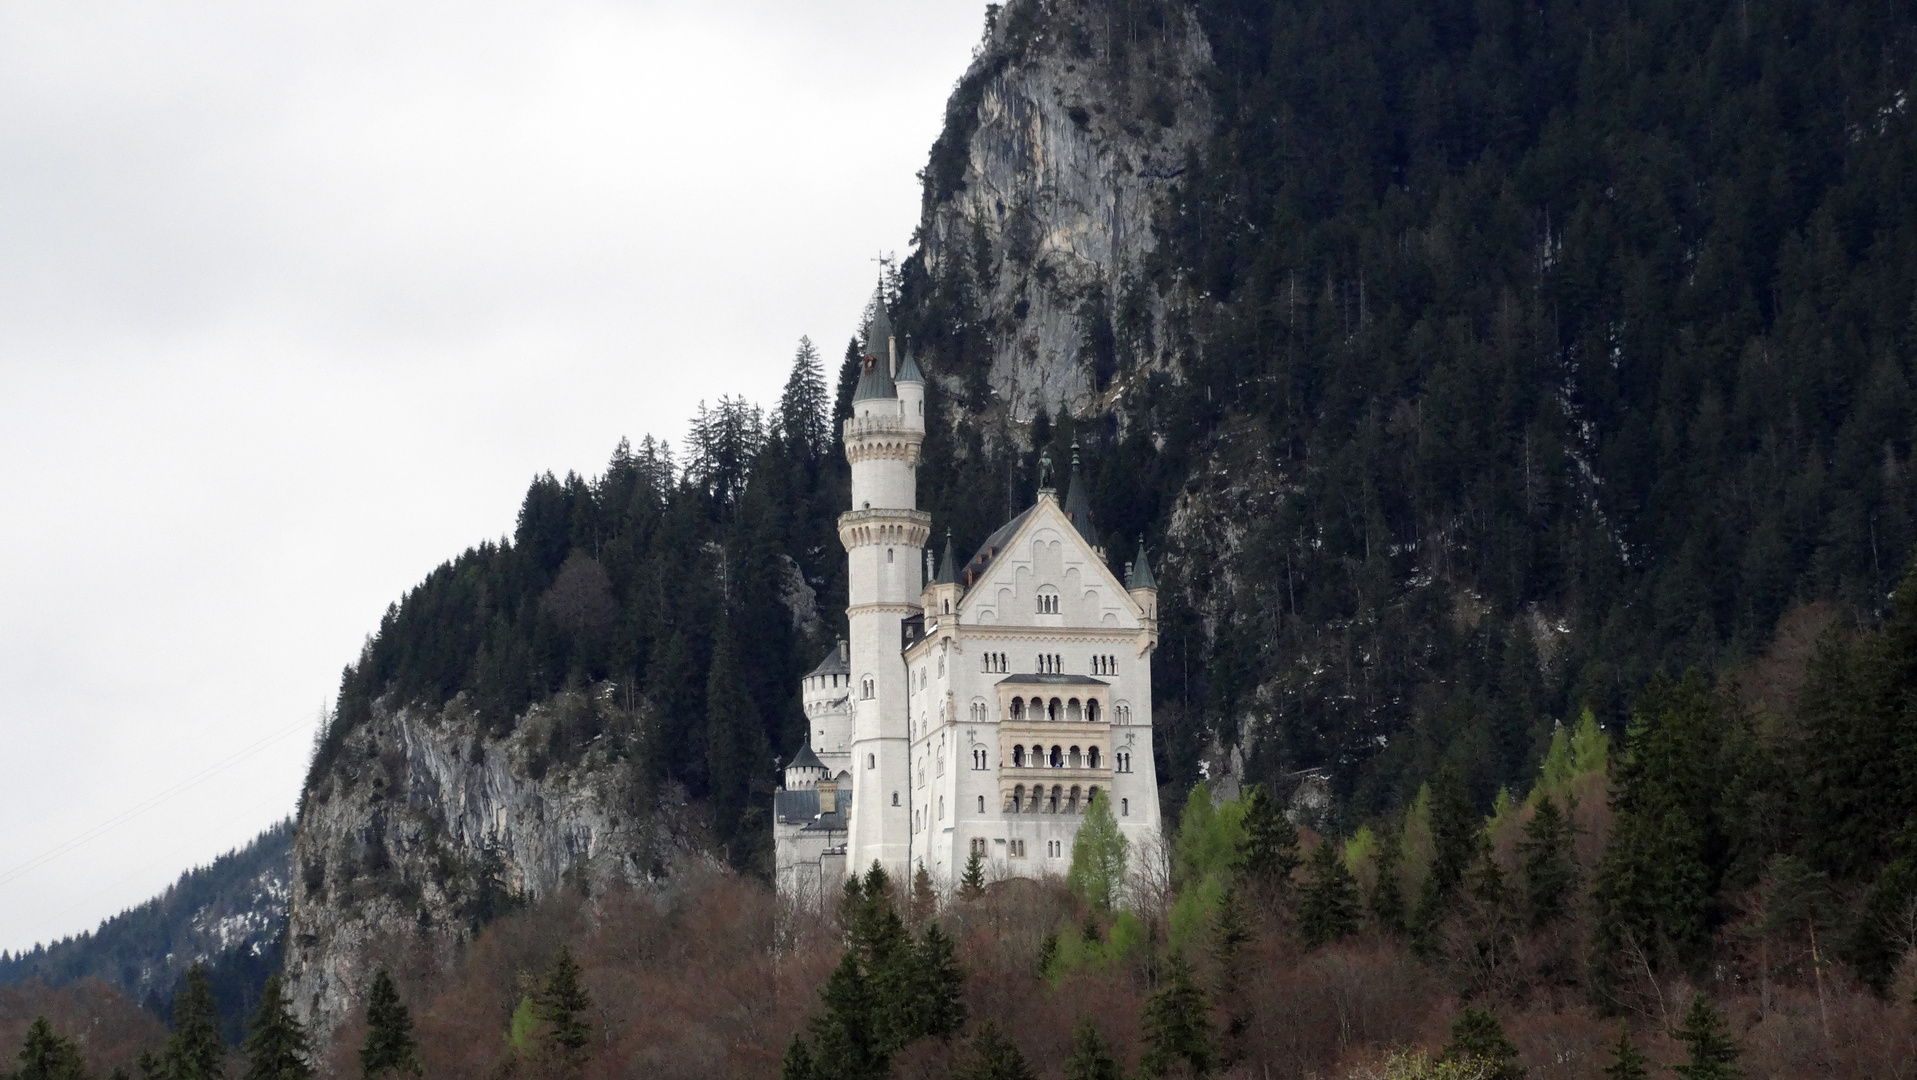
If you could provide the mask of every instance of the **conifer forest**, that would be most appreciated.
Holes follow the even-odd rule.
[[[991,389],[993,344],[1024,316],[986,304],[1002,274],[1044,275],[1042,260],[906,256],[886,268],[880,297],[929,378],[919,501],[963,557],[1031,500],[1040,456],[1082,463],[1099,532],[1126,555],[1141,536],[1161,585],[1160,645],[1151,662],[1164,840],[1130,847],[1095,802],[1065,878],[999,881],[979,865],[951,885],[862,871],[823,913],[795,910],[770,888],[772,790],[807,733],[799,682],[845,631],[846,565],[835,522],[851,496],[838,423],[850,416],[860,345],[798,343],[777,402],[714,396],[680,440],[620,441],[601,474],[535,477],[510,535],[466,549],[393,603],[342,681],[301,798],[312,799],[379,708],[460,702],[497,736],[554,696],[596,694],[616,704],[553,723],[533,768],[567,768],[596,746],[640,791],[634,813],[673,813],[700,850],[663,861],[652,889],[573,889],[487,904],[450,966],[396,946],[351,1022],[313,1040],[274,980],[219,1000],[199,967],[145,1014],[105,981],[0,986],[0,1028],[20,1079],[339,1076],[908,1078],[1303,1077],[1917,1077],[1917,130],[1917,3],[1904,0],[1013,0],[990,10],[994,36],[957,88],[921,179],[928,209],[964,185],[966,145],[988,80],[1040,52],[1146,73],[1112,89],[1112,108],[1158,123],[1149,69],[1160,37],[1194,26],[1209,50],[1209,128],[1178,169],[1147,266],[1086,302],[1079,316],[1096,406],[1016,418]]]

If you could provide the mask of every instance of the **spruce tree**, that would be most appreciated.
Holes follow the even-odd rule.
[[[546,1025],[545,1039],[554,1052],[573,1059],[582,1059],[590,1040],[591,1026],[584,1016],[591,1009],[591,999],[580,983],[580,969],[567,946],[562,944],[550,967],[536,1000],[538,1016]]]
[[[169,1080],[223,1080],[226,1048],[221,1033],[221,1019],[203,966],[195,963],[186,974],[183,986],[175,995],[173,1006],[173,1030],[164,1051],[164,1068]]]
[[[245,1080],[309,1080],[313,1075],[310,1046],[304,1028],[293,1015],[283,993],[280,976],[276,974],[269,977],[263,990],[261,1000],[243,1048],[247,1061]]]
[[[1065,1063],[1065,1080],[1120,1080],[1121,1070],[1107,1043],[1090,1019],[1085,1019],[1075,1031],[1072,1051]]]
[[[1236,868],[1242,880],[1264,896],[1280,897],[1288,890],[1293,872],[1302,864],[1298,849],[1299,839],[1297,829],[1285,816],[1264,784],[1253,785],[1247,797],[1243,823],[1244,835],[1238,854]]]
[[[1542,927],[1566,914],[1577,883],[1577,868],[1570,849],[1571,829],[1556,801],[1546,794],[1537,802],[1532,818],[1524,825],[1524,837],[1517,846],[1522,865],[1524,893],[1527,917],[1533,927]]]
[[[1139,1064],[1146,1076],[1159,1077],[1170,1075],[1174,1068],[1183,1066],[1193,1078],[1210,1074],[1216,1055],[1210,1024],[1210,1004],[1206,994],[1193,980],[1190,968],[1182,956],[1174,955],[1168,965],[1162,982],[1147,1004],[1143,1020],[1145,1051]]]
[[[365,1017],[367,1033],[359,1055],[363,1075],[367,1080],[388,1075],[422,1075],[410,1013],[399,997],[396,986],[386,970],[382,968],[377,971],[369,993]]]
[[[959,895],[962,900],[973,901],[983,896],[985,884],[983,869],[983,860],[979,852],[973,851],[969,856],[959,886]]]
[[[911,919],[914,925],[922,925],[937,912],[937,895],[928,872],[921,863],[913,876],[910,901],[911,909]]]
[[[1735,1065],[1740,1049],[1730,1036],[1717,1012],[1702,993],[1694,995],[1674,1036],[1687,1046],[1687,1062],[1673,1066],[1673,1070],[1686,1080],[1735,1080],[1743,1074]]]
[[[1324,837],[1313,851],[1309,861],[1310,877],[1300,902],[1299,915],[1299,931],[1308,947],[1315,947],[1341,939],[1356,930],[1360,911],[1356,882],[1339,857],[1335,842]]]
[[[988,1020],[981,1025],[973,1040],[971,1058],[953,1072],[954,1080],[1038,1080],[1017,1045],[1002,1033],[995,1022]]]
[[[1632,1040],[1628,1023],[1620,1018],[1618,1040],[1613,1049],[1612,1060],[1603,1070],[1609,1080],[1649,1080],[1649,1061]]]
[[[968,1015],[963,996],[963,972],[957,960],[954,942],[935,922],[929,922],[914,949],[909,994],[905,1019],[895,1041],[901,1046],[922,1037],[948,1039],[962,1029]]]
[[[1463,1063],[1479,1063],[1484,1067],[1483,1080],[1523,1080],[1527,1072],[1517,1060],[1517,1049],[1505,1035],[1495,1015],[1487,1009],[1467,1006],[1454,1020],[1451,1029],[1451,1039],[1442,1050],[1440,1060]]]
[[[882,1045],[877,1019],[878,1003],[854,953],[848,950],[827,980],[821,993],[823,1008],[809,1023],[813,1037],[811,1059],[816,1075],[833,1080],[882,1080],[889,1070],[889,1053]]]
[[[745,868],[763,838],[745,826],[759,819],[751,812],[764,784],[757,784],[770,753],[760,712],[747,688],[730,613],[722,616],[708,673],[706,700],[706,761],[716,833],[735,868]]]
[[[1398,871],[1403,855],[1402,833],[1388,828],[1381,836],[1375,878],[1369,899],[1369,907],[1372,915],[1382,929],[1394,935],[1404,931],[1405,902]]]
[[[1252,938],[1239,884],[1226,888],[1213,923],[1212,954],[1217,966],[1217,980],[1214,999],[1223,1003],[1227,1013],[1222,1034],[1220,1053],[1221,1064],[1228,1067],[1238,1061],[1244,1032],[1249,1024],[1247,1003],[1242,993],[1243,975],[1242,949]]]
[[[1092,797],[1073,843],[1071,862],[1066,884],[1080,900],[1099,912],[1109,912],[1118,899],[1124,882],[1130,844],[1120,830],[1110,807],[1110,796],[1100,791]]]
[[[815,1080],[817,1074],[807,1045],[800,1034],[795,1033],[782,1059],[780,1075],[781,1080]]]
[[[19,1055],[20,1071],[9,1075],[16,1080],[85,1080],[84,1062],[74,1039],[57,1034],[44,1016],[38,1016],[29,1026]]]

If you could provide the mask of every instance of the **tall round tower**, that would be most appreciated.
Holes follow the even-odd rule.
[[[922,558],[930,530],[930,515],[916,508],[916,472],[925,431],[922,378],[909,359],[901,370],[881,292],[866,330],[863,369],[853,400],[853,416],[844,423],[843,440],[852,475],[850,510],[839,517],[839,536],[848,553],[850,670],[854,709],[852,739],[853,808],[848,834],[847,872],[860,873],[876,859],[895,878],[905,873],[912,845],[907,673],[902,657],[905,620],[922,612]]]

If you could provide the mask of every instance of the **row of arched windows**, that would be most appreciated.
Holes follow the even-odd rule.
[[[1015,785],[1004,809],[1010,813],[1081,813],[1100,790],[1096,785],[1086,790],[1075,784],[1067,788],[1061,785],[1035,785],[1028,790],[1024,785]]]
[[[1036,671],[1040,674],[1062,674],[1062,657],[1057,654],[1041,654],[1036,656]]]
[[[1081,702],[1078,698],[1063,699],[1022,698],[1014,697],[1009,704],[1009,716],[1013,720],[1083,721],[1097,723],[1101,718],[1101,704],[1094,698]]]
[[[1009,666],[1007,654],[995,652],[987,652],[982,654],[982,670],[988,673],[1009,673]]]
[[[1028,749],[1020,744],[1012,748],[1012,768],[1102,768],[1101,749],[1095,745],[1082,752],[1080,747],[1075,745],[1066,748],[1060,745],[1053,745],[1048,752],[1043,745],[1033,745]]]

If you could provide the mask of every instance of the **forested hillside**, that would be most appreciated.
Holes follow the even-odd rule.
[[[174,991],[191,965],[204,964],[217,1000],[231,1020],[225,1033],[232,1042],[241,1038],[240,1019],[255,1007],[263,980],[281,965],[281,938],[286,922],[293,826],[289,820],[270,828],[248,845],[186,872],[160,896],[103,921],[98,929],[13,955],[0,953],[0,987],[36,983],[59,987],[97,980],[113,987],[163,1020],[169,1018]]]

